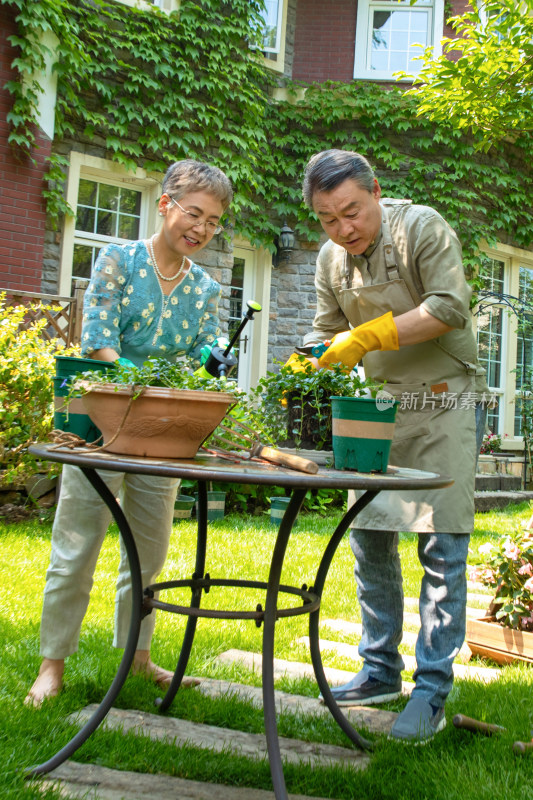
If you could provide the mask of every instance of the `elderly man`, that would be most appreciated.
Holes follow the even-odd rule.
[[[381,492],[357,518],[349,538],[356,559],[355,574],[364,630],[359,647],[363,668],[348,684],[331,689],[339,705],[365,705],[393,700],[401,694],[403,661],[398,651],[403,627],[403,593],[397,531],[418,531],[418,555],[424,570],[420,596],[421,627],[416,646],[415,686],[410,699],[393,726],[390,736],[401,741],[424,742],[446,726],[444,705],[453,683],[452,663],[464,640],[466,599],[466,561],[474,511],[475,437],[475,393],[484,383],[477,359],[469,308],[470,290],[464,278],[460,244],[454,232],[434,209],[404,200],[381,199],[381,189],[367,160],[355,152],[332,150],[316,154],[307,165],[303,187],[304,202],[316,212],[329,240],[319,251],[316,273],[317,310],[312,331],[304,339],[304,346],[329,339],[333,342],[316,365],[322,368],[339,361],[352,368],[362,359],[366,374],[383,383],[400,403],[390,459],[392,464],[443,473],[454,477],[453,487],[421,493]]]

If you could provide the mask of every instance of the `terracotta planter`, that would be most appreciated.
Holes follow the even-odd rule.
[[[81,380],[80,386],[87,391],[82,400],[89,416],[102,432],[107,452],[138,456],[172,458],[193,458],[201,444],[223,419],[229,406],[236,401],[231,393],[212,392],[154,387],[145,387],[140,395],[131,401],[133,387],[119,384],[90,384]]]
[[[466,628],[466,641],[473,654],[489,657],[498,663],[503,664],[510,663],[519,660],[533,664],[533,632],[521,631],[502,626],[492,617],[486,617],[481,619],[467,619]]]

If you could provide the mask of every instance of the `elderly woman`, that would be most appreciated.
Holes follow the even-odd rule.
[[[105,246],[97,258],[85,299],[81,353],[92,358],[108,361],[128,360],[140,366],[148,357],[164,357],[174,361],[186,355],[199,362],[201,350],[213,345],[219,333],[218,316],[219,285],[192,259],[221,230],[220,219],[232,200],[232,186],[222,170],[192,159],[174,163],[165,174],[158,211],[163,220],[161,230],[149,239]],[[41,669],[24,702],[39,707],[45,698],[55,696],[62,686],[65,658],[77,650],[81,625],[87,609],[97,559],[110,521],[110,512],[78,468],[65,465],[59,502],[53,528],[51,560],[46,578],[41,625]],[[122,507],[131,527],[140,558],[143,586],[154,582],[163,566],[168,548],[178,483],[175,479],[101,471],[101,475],[115,496],[120,492]],[[173,674],[153,663],[149,653],[155,620],[153,612],[143,619],[132,671],[143,674],[162,687],[168,685]],[[131,590],[127,558],[122,546],[116,597],[114,647],[125,647],[131,610]],[[185,679],[182,685],[195,685],[195,679]]]

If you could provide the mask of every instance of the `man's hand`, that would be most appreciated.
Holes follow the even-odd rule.
[[[285,364],[284,366],[290,368],[294,372],[305,372],[308,367],[306,366],[310,364],[313,369],[317,368],[318,363],[316,359],[311,359],[307,358],[301,354],[293,353]]]
[[[354,367],[366,353],[375,350],[399,350],[398,333],[391,311],[386,314],[348,331],[342,332],[334,336],[331,345],[319,359],[318,363],[320,367],[327,367],[336,363],[342,363],[350,369]]]

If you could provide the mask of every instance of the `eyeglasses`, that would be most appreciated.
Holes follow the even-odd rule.
[[[212,235],[219,234],[223,229],[222,225],[209,221],[203,220],[198,214],[193,211],[188,210],[184,208],[170,195],[169,196],[172,204],[173,202],[187,218],[192,225],[196,226],[204,224],[207,232]]]

